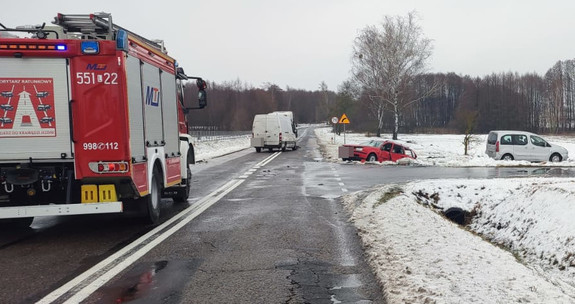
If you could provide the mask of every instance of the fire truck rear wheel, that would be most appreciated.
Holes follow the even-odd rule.
[[[158,222],[160,217],[161,188],[160,179],[160,175],[157,169],[154,169],[152,179],[149,196],[148,195],[142,199],[146,201],[147,207],[147,220],[150,224],[154,224]]]
[[[178,203],[182,203],[187,202],[191,188],[192,176],[190,165],[189,163],[187,166],[187,173],[186,186],[181,188],[182,189],[178,189],[178,194],[176,194],[173,198],[174,202]]]

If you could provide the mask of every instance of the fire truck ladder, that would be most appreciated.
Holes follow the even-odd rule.
[[[151,46],[165,53],[166,53],[163,43],[163,41],[154,41],[143,37],[113,23],[111,14],[102,12],[98,13],[90,14],[63,14],[59,13],[54,19],[52,23],[61,26],[65,33],[79,33],[82,40],[83,39],[92,39],[115,40],[117,31],[119,30],[123,30]]]

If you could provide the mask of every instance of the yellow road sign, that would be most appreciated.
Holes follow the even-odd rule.
[[[349,124],[350,122],[350,121],[346,115],[347,114],[343,114],[340,119],[339,122],[341,124]]]

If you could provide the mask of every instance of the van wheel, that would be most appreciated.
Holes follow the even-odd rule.
[[[285,152],[286,151],[287,143],[284,143],[283,147],[281,149],[282,152]]]
[[[511,154],[510,154],[506,154],[502,156],[501,159],[502,160],[510,161],[515,159],[514,158]]]
[[[257,153],[260,153],[261,151],[261,147],[256,147],[255,149]]]
[[[555,153],[551,155],[550,160],[552,162],[561,162],[562,160],[562,158],[560,154],[556,153]]]
[[[376,155],[372,153],[373,154],[369,154],[366,160],[369,162],[373,162],[377,161],[377,157]]]

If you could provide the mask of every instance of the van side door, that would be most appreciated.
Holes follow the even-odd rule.
[[[521,134],[514,134],[513,133],[512,138],[513,149],[516,161],[517,160],[533,160],[532,150],[527,135]]]

